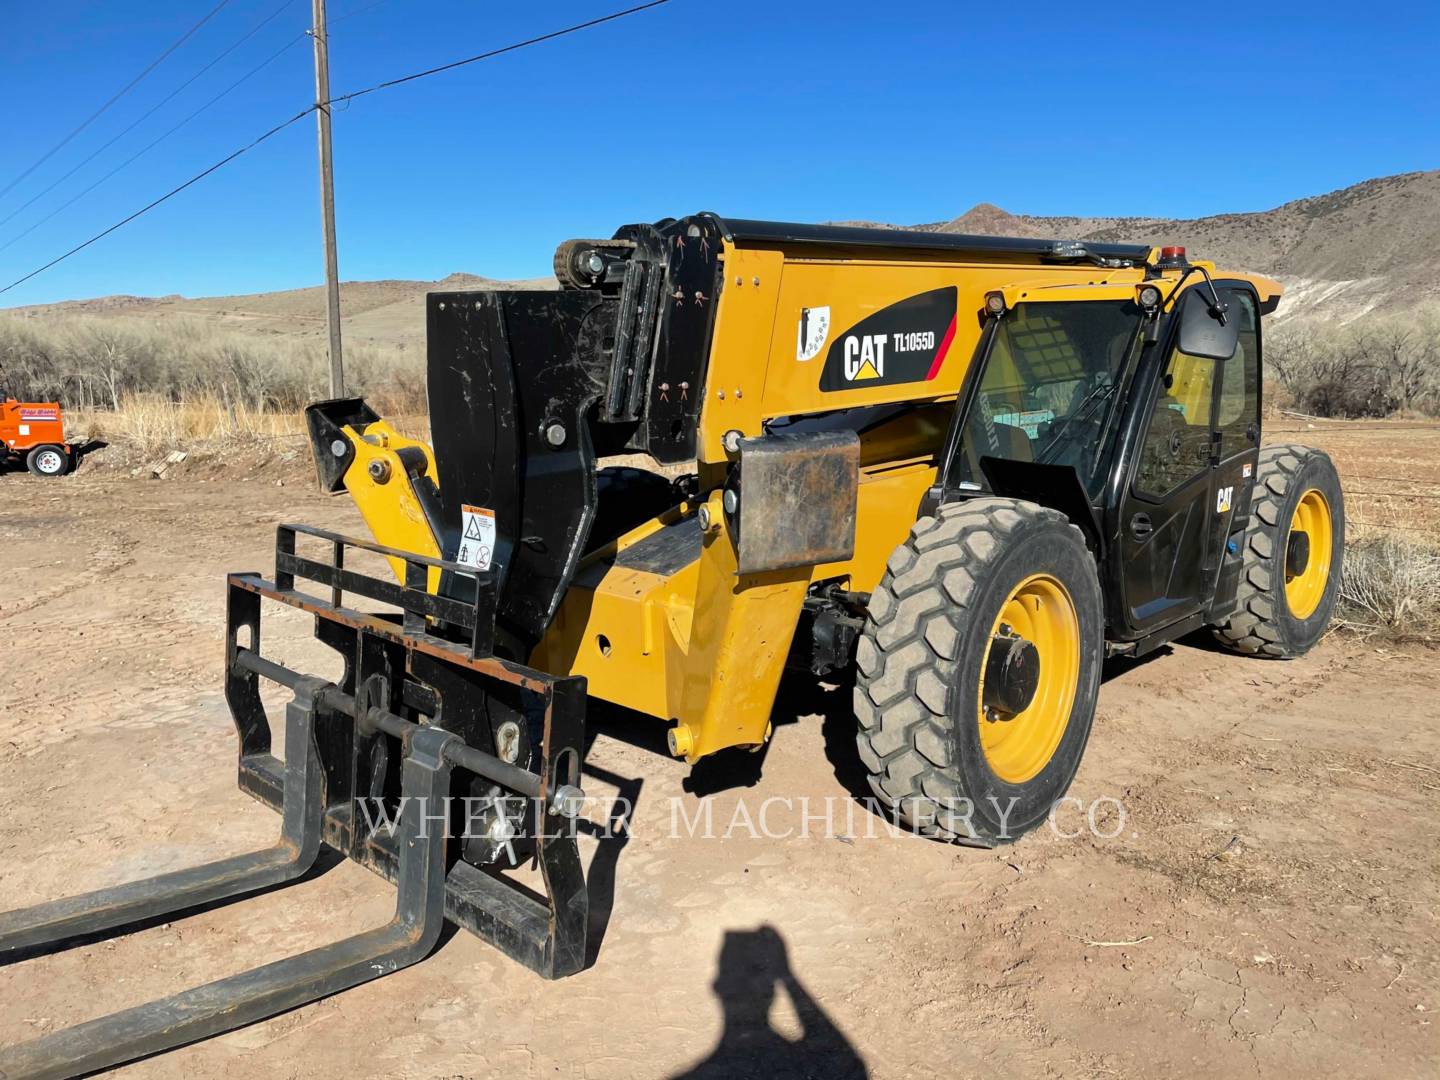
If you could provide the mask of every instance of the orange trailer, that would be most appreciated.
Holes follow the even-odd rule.
[[[0,452],[0,464],[23,462],[34,475],[51,477],[63,475],[71,470],[78,459],[75,448],[65,440],[60,405],[56,403],[23,403],[7,397],[0,404]]]

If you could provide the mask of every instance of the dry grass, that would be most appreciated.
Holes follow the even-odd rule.
[[[242,412],[253,417],[299,411],[305,403],[328,395],[328,363],[323,345],[231,332],[189,318],[152,322],[135,319],[57,316],[43,320],[0,317],[0,361],[4,382],[13,393],[30,400],[59,400],[67,409],[127,411],[132,401],[182,403],[181,412],[216,402],[226,414],[217,425],[207,424],[200,413],[195,414],[202,427],[247,429]],[[385,415],[425,411],[423,356],[401,351],[351,345],[345,352],[347,383],[353,392],[362,393]]]
[[[126,317],[103,318],[56,315],[43,319],[0,317],[0,382],[23,399],[60,401],[66,409],[67,425],[73,438],[103,439],[117,449],[106,458],[119,461],[181,450],[205,450],[224,455],[242,448],[292,447],[308,455],[302,409],[308,402],[328,396],[328,365],[322,345],[228,331],[191,318],[171,318],[158,322]],[[351,345],[345,352],[347,390],[362,396],[406,436],[429,439],[423,356],[401,350]]]
[[[253,449],[274,449],[280,445],[309,454],[304,414],[300,408],[261,408],[240,404],[228,404],[211,395],[178,403],[152,395],[132,395],[121,399],[119,409],[83,409],[66,412],[67,432],[72,439],[101,439],[120,451],[123,459],[150,459],[175,450],[203,450],[218,456]],[[423,411],[397,414],[385,417],[403,436],[423,440],[429,440],[429,418]]]
[[[1379,534],[1352,538],[1346,546],[1339,609],[1340,619],[1348,626],[1366,633],[1380,632],[1405,638],[1428,638],[1440,631],[1440,545],[1395,534]]]
[[[184,402],[173,402],[147,395],[132,395],[121,400],[119,410],[82,410],[66,414],[72,433],[87,438],[122,444],[142,454],[157,453],[203,444],[251,443],[265,439],[302,437],[304,433],[303,415],[296,410],[268,410],[245,405],[228,405],[215,398]]]

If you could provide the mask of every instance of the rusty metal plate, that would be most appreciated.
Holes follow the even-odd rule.
[[[727,516],[737,538],[739,574],[808,566],[847,559],[853,557],[860,454],[859,438],[853,431],[768,436],[740,440],[737,513]]]

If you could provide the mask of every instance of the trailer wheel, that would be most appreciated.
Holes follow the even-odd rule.
[[[61,447],[52,445],[42,445],[31,450],[26,458],[27,467],[32,474],[44,477],[55,477],[63,475],[68,471],[70,464],[69,456]]]
[[[1060,513],[1028,502],[986,497],[941,508],[937,516],[922,518],[889,560],[883,580],[871,598],[866,628],[858,645],[855,699],[859,752],[875,794],[903,823],[931,838],[983,846],[1010,842],[1042,822],[1072,781],[1088,739],[1098,693],[1103,646],[1103,612],[1097,569],[1081,532]]]
[[[1342,576],[1345,521],[1343,494],[1334,465],[1325,452],[1299,445],[1283,445],[1261,450],[1235,611],[1213,631],[1218,641],[1230,650],[1246,655],[1287,660],[1304,654],[1319,640],[1330,623]]]

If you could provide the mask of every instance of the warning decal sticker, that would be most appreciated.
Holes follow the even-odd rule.
[[[830,309],[827,305],[822,307],[802,308],[799,321],[797,343],[797,361],[807,361],[817,356],[827,340],[830,326]]]
[[[482,571],[490,569],[497,534],[494,510],[462,504],[462,537],[455,561]]]

